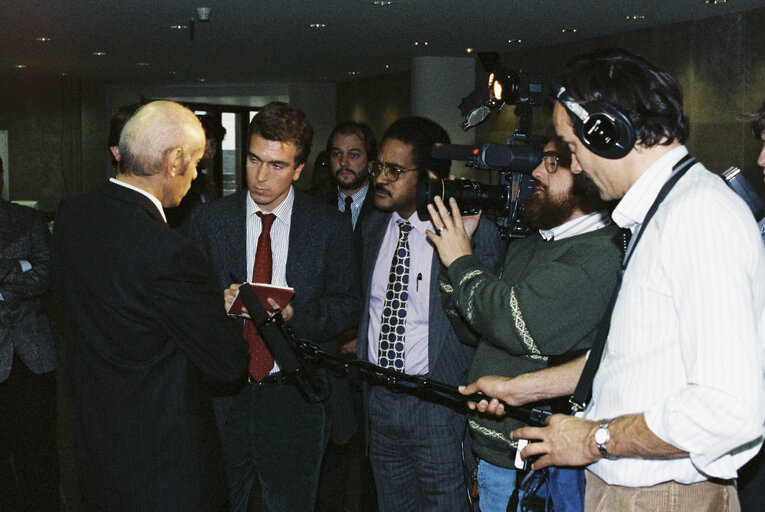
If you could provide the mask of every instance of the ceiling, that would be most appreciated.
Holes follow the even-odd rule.
[[[103,80],[109,83],[176,85],[317,82],[335,82],[408,70],[411,58],[424,55],[467,56],[467,47],[480,51],[511,51],[753,9],[765,6],[764,0],[730,0],[726,3],[709,4],[702,0],[397,0],[386,2],[360,0],[3,0],[0,16],[0,73],[40,73]],[[190,20],[196,17],[196,7],[212,7],[209,22],[194,21],[192,41]],[[170,29],[171,25],[182,25],[188,28]]]

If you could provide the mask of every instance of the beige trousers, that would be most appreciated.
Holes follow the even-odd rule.
[[[735,481],[725,481],[715,482],[707,481],[691,484],[682,484],[672,481],[648,487],[628,487],[609,485],[589,471],[586,471],[585,512],[741,512]]]

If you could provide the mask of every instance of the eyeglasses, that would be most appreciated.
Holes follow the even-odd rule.
[[[399,177],[403,173],[412,171],[417,169],[407,169],[394,164],[377,161],[370,161],[368,165],[369,167],[369,172],[372,177],[376,177],[383,173],[388,181],[395,182]]]
[[[553,151],[543,152],[543,161],[546,169],[548,173],[555,173],[558,169],[559,166],[569,167],[571,163],[571,159],[562,159],[557,152]]]

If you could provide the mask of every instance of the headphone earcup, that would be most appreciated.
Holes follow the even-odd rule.
[[[583,120],[578,118],[574,118],[574,130],[576,135],[588,149],[597,155],[609,159],[619,159],[627,155],[633,148],[637,139],[635,130],[628,118],[620,111],[607,103],[599,102],[588,102],[581,105],[589,115]]]

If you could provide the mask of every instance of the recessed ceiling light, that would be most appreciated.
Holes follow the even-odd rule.
[[[13,66],[15,67],[13,68],[19,69],[23,69],[27,67],[27,65],[23,64],[17,64]]]
[[[641,20],[645,19],[645,16],[643,15],[630,15],[626,16],[627,21],[628,20]]]
[[[393,3],[391,1],[383,0],[376,0],[372,2],[373,5],[378,6],[389,6]]]
[[[466,52],[469,53],[473,53],[474,51],[474,49],[469,47],[470,48],[466,48]]]
[[[198,78],[197,81],[200,82],[205,82],[208,80],[205,78]]]
[[[522,40],[520,39],[509,39],[507,42],[510,44],[518,44],[522,42]]]
[[[167,72],[171,75],[174,75],[178,73],[175,71],[169,71]]]
[[[386,64],[385,67],[385,69],[390,69],[391,66],[388,64]]]
[[[51,38],[47,37],[38,37],[35,39],[39,42],[50,42],[51,40]]]
[[[705,0],[705,3],[710,4],[720,4],[727,3],[727,0]]]
[[[176,25],[172,25],[171,24],[170,29],[177,30],[184,30],[189,28],[189,26],[188,25],[178,24]]]
[[[429,44],[429,42],[427,41],[415,41],[414,44],[416,46],[428,46]]]
[[[92,55],[97,56],[105,56],[106,54],[106,52],[100,51],[96,51],[92,52]]]
[[[348,71],[348,75],[353,76],[358,76],[359,74],[359,72],[357,71]]]
[[[146,62],[138,62],[137,65],[142,67],[146,67],[150,66],[150,63]]]
[[[322,23],[312,23],[311,25],[310,23],[310,28],[326,28],[326,24]]]
[[[562,28],[561,31],[563,33],[576,33],[578,29],[574,28]]]
[[[60,76],[64,77],[68,76],[68,73],[66,72],[62,72],[61,71]]]

